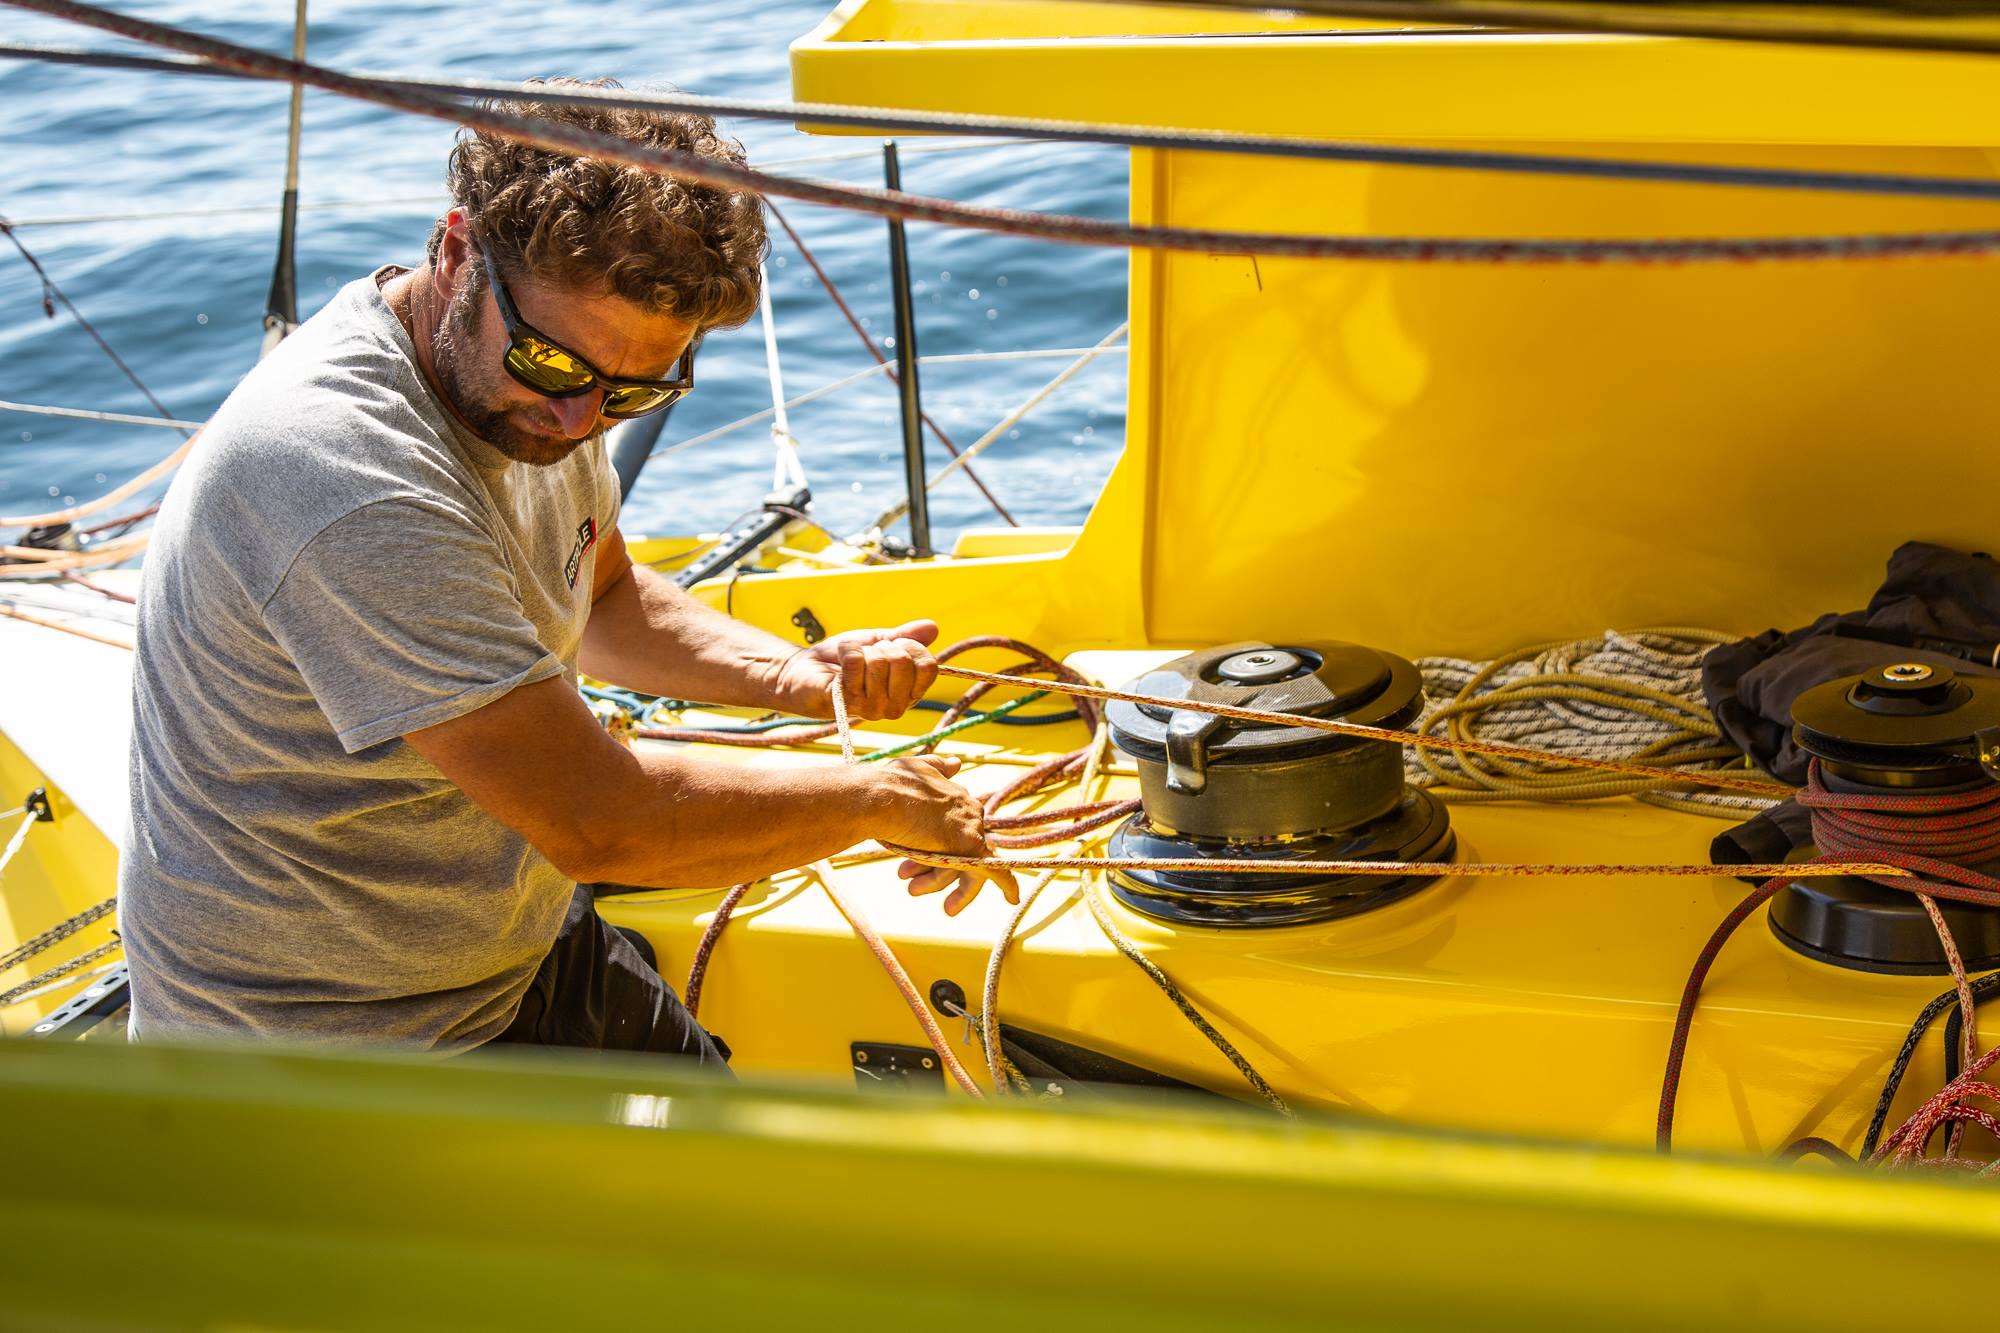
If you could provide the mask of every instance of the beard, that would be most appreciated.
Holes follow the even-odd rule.
[[[478,333],[483,311],[477,281],[461,282],[431,338],[431,351],[437,386],[453,412],[479,437],[510,459],[533,466],[551,466],[564,460],[576,449],[602,438],[602,428],[579,440],[532,430],[520,424],[515,417],[532,409],[504,406],[513,382],[497,359],[482,355]]]

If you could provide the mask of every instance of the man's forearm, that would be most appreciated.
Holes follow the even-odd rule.
[[[594,603],[579,657],[581,670],[598,679],[644,693],[697,699],[708,702],[756,707],[778,706],[771,685],[779,665],[796,650],[796,646],[712,609],[677,586],[667,575],[635,563],[626,575],[604,591]]]
[[[772,768],[698,762],[673,751],[632,756],[637,772],[601,814],[587,864],[568,868],[580,878],[647,887],[715,887],[752,880],[828,856],[867,838],[878,817],[874,789],[855,769],[824,765]]]

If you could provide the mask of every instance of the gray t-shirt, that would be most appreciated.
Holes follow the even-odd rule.
[[[120,926],[131,971],[135,1035],[238,1034],[465,1047],[502,1032],[555,936],[575,886],[534,848],[475,804],[399,738],[472,711],[522,685],[573,672],[591,601],[597,538],[618,520],[619,488],[598,440],[548,468],[513,463],[450,419],[415,366],[413,343],[378,291],[389,269],[349,285],[248,375],[212,418],[165,499],[147,560],[139,609],[131,770],[131,829],[120,872]]]

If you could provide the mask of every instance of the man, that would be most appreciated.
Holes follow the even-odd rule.
[[[134,1036],[230,1033],[465,1048],[497,1040],[662,1050],[719,1062],[723,1054],[629,941],[598,919],[585,883],[716,887],[802,864],[868,838],[982,855],[981,811],[944,758],[771,770],[707,763],[673,750],[628,751],[599,728],[575,690],[577,670],[641,691],[827,717],[836,676],[855,718],[895,717],[935,680],[930,622],[844,635],[803,651],[712,611],[627,556],[617,525],[620,496],[600,438],[609,421],[661,409],[689,387],[699,337],[754,313],[764,234],[757,200],[470,133],[455,147],[447,180],[455,205],[435,227],[422,268],[386,268],[348,286],[249,375],[212,418],[165,501],[148,560],[139,614],[130,836],[121,868],[121,926],[132,977]],[[535,114],[737,162],[742,153],[705,118],[538,105]],[[962,908],[981,878],[905,868],[915,893],[957,884],[946,910]]]

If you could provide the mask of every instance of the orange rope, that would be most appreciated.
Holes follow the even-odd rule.
[[[1910,870],[1869,861],[1804,862],[1796,864],[1644,863],[1640,864],[1472,863],[1356,860],[1311,860],[1100,857],[977,857],[931,852],[882,841],[880,845],[894,855],[941,868],[999,867],[1014,870],[1045,870],[1127,869],[1229,873],[1282,873],[1449,877],[1503,877],[1580,876],[1807,878],[1858,875],[1897,878],[1915,878]]]
[[[1659,765],[1567,755],[1508,743],[1450,738],[1302,715],[1246,708],[1198,700],[1163,698],[1081,684],[1065,679],[1041,680],[950,665],[940,660],[938,674],[990,684],[1051,691],[1101,701],[1118,701],[1176,711],[1191,711],[1228,718],[1399,743],[1420,748],[1482,754],[1648,778],[1746,792],[1776,800],[1790,798],[1794,789],[1776,783],[1726,774],[1668,770]]]

